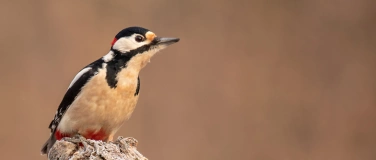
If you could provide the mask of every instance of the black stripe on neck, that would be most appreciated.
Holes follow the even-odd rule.
[[[138,79],[137,84],[137,86],[136,91],[134,95],[135,96],[137,96],[139,94],[140,86],[140,78],[138,77],[137,81]]]
[[[111,49],[114,53],[116,55],[128,55],[132,57],[138,54],[141,54],[150,50],[154,47],[151,46],[153,46],[157,43],[156,42],[152,42],[152,43],[145,45],[144,45],[140,47],[126,52],[122,52],[113,48],[112,46]]]
[[[108,84],[110,87],[111,88],[116,88],[118,82],[116,78],[118,73],[122,70],[121,69],[125,68],[126,64],[134,55],[129,54],[125,53],[120,53],[119,51],[113,50],[114,54],[114,58],[111,61],[107,62],[106,71],[107,71],[106,75],[106,79]]]
[[[118,73],[124,68],[126,68],[126,64],[128,63],[131,58],[138,54],[141,54],[150,50],[153,47],[150,45],[145,45],[138,48],[124,53],[119,51],[112,48],[110,49],[112,50],[114,54],[114,58],[111,61],[107,62],[106,71],[107,69],[106,78],[107,82],[111,89],[112,88],[116,88],[117,86],[117,82],[118,82],[116,78]],[[135,94],[136,96],[138,93],[138,89]]]

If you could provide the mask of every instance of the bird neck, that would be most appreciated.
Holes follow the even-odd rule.
[[[147,51],[142,53],[134,52],[130,51],[130,52],[123,53],[119,51],[115,50],[112,51],[114,56],[113,61],[116,63],[123,65],[122,67],[126,68],[127,69],[134,70],[138,72],[143,68],[145,67],[147,63],[149,63],[152,56],[155,55],[156,51],[152,50]]]
[[[129,52],[123,53],[119,51],[113,50],[111,50],[108,54],[102,57],[102,61],[103,61],[106,67],[106,79],[108,83],[111,88],[116,88],[117,85],[118,87],[118,81],[120,81],[119,87],[120,86],[126,86],[128,78],[130,80],[134,80],[135,83],[141,69],[146,66],[146,65],[150,60],[150,59],[156,52],[156,50],[153,50],[140,53],[136,52]]]

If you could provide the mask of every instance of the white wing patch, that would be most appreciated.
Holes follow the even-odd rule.
[[[69,89],[82,75],[92,69],[91,67],[87,67],[87,68],[82,69],[74,78],[70,84],[68,88]]]

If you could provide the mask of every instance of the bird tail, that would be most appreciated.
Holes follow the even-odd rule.
[[[56,141],[56,139],[54,135],[52,133],[50,137],[47,141],[46,141],[41,150],[41,154],[43,155],[47,154]]]

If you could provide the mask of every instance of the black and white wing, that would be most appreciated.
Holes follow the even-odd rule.
[[[60,121],[64,114],[80,92],[82,88],[90,79],[92,77],[97,74],[99,66],[101,66],[101,63],[103,63],[103,60],[99,59],[81,70],[74,78],[69,86],[67,91],[62,100],[54,117],[49,126],[50,130],[51,128],[51,133],[54,133]]]

